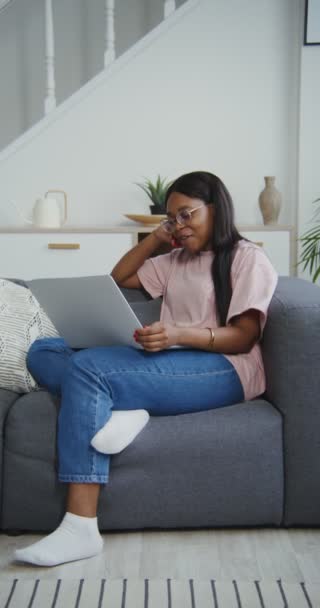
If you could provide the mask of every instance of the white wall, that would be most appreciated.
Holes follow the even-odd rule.
[[[262,222],[256,199],[264,185],[263,175],[276,175],[278,187],[283,195],[283,207],[280,218],[281,224],[295,221],[297,182],[293,177],[297,172],[298,85],[301,17],[301,0],[243,0],[240,7],[238,0],[201,0],[192,10],[185,10],[183,18],[168,21],[161,34],[140,52],[129,59],[125,54],[89,95],[71,108],[67,101],[65,113],[58,112],[56,121],[47,123],[41,135],[30,140],[4,161],[0,162],[0,225],[16,225],[19,220],[8,204],[11,199],[16,200],[26,212],[30,210],[34,199],[49,188],[58,187],[65,189],[69,197],[69,223],[73,225],[94,225],[123,222],[125,212],[148,212],[148,203],[143,193],[133,183],[144,176],[153,177],[158,173],[172,178],[186,171],[202,168],[215,172],[225,181],[235,200],[238,223]]]

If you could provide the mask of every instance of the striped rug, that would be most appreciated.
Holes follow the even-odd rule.
[[[272,581],[264,580],[248,582],[242,581],[221,581],[213,580],[203,581],[190,579],[186,580],[112,579],[51,580],[47,579],[16,579],[12,580],[0,580],[0,608],[256,608],[313,608],[320,607],[320,584],[302,583],[288,583],[280,580]]]

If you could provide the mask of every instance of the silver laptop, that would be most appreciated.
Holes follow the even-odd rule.
[[[29,287],[45,311],[60,334],[72,348],[84,348],[97,346],[126,345],[142,348],[133,338],[134,331],[142,325],[112,277],[108,275],[98,276],[63,278],[37,279],[28,282]]]

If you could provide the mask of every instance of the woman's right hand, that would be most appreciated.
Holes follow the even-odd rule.
[[[169,233],[164,230],[163,226],[159,225],[121,258],[111,272],[111,275],[120,287],[138,288],[141,286],[137,275],[137,271],[148,258],[156,253],[159,247],[163,243],[169,244],[173,248],[180,247],[174,239],[174,235]]]
[[[175,240],[173,236],[174,235],[169,233],[162,227],[164,226],[160,225],[155,229],[153,231],[154,236],[161,242],[170,244],[173,247],[177,246]]]

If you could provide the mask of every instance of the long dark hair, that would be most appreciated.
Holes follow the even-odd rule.
[[[234,248],[237,242],[243,238],[236,229],[234,222],[234,208],[231,196],[226,187],[219,177],[204,171],[196,171],[181,176],[172,183],[166,192],[166,204],[169,197],[174,191],[192,198],[200,199],[206,204],[214,204],[214,225],[211,246],[215,255],[211,270],[215,291],[218,321],[221,326],[225,326],[232,295],[231,274],[231,269]]]

